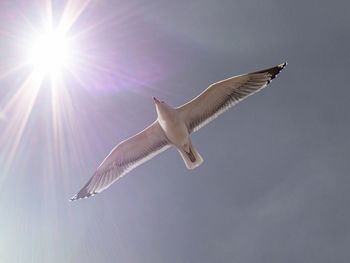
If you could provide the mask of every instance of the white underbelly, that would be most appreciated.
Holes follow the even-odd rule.
[[[174,122],[168,121],[161,121],[160,123],[167,137],[170,141],[172,143],[179,146],[185,144],[188,140],[188,129],[184,122],[178,121]]]

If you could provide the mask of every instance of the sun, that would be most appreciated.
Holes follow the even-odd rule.
[[[29,46],[28,53],[28,62],[33,68],[37,72],[42,75],[46,75],[55,76],[59,75],[64,69],[68,69],[72,60],[72,45],[71,41],[67,35],[57,30],[50,30],[42,34],[35,38]]]
[[[0,80],[14,74],[15,80],[14,85],[0,93],[6,96],[0,96],[0,144],[2,149],[7,153],[5,157],[0,155],[0,166],[3,171],[7,171],[13,167],[12,163],[20,152],[24,149],[23,145],[32,115],[34,109],[43,109],[48,112],[43,112],[37,120],[47,117],[47,137],[51,139],[47,149],[52,150],[52,156],[61,156],[60,152],[68,143],[68,137],[72,138],[72,145],[76,142],[76,138],[81,138],[81,133],[76,133],[79,129],[79,119],[74,119],[78,114],[74,103],[84,100],[72,94],[77,94],[75,88],[85,88],[89,81],[95,82],[95,73],[103,68],[104,72],[110,69],[100,66],[103,60],[89,48],[95,46],[91,41],[96,31],[107,21],[101,20],[88,21],[88,14],[81,23],[77,22],[94,0],[70,0],[62,1],[62,8],[57,9],[53,8],[59,5],[53,0],[38,1],[43,5],[35,4],[32,10],[18,16],[16,23],[12,23],[12,15],[10,16],[11,28],[1,31],[0,35],[6,34],[5,48],[7,43],[11,43],[11,52],[5,57],[5,62],[0,64]],[[48,159],[48,163],[53,164],[55,160]],[[2,48],[1,42],[0,47],[1,56]],[[45,91],[41,92],[44,87]]]

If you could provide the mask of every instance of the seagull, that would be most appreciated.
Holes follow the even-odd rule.
[[[72,201],[92,196],[105,190],[120,178],[138,166],[151,159],[172,146],[176,147],[188,169],[193,169],[202,164],[203,159],[194,146],[191,140],[191,134],[197,131],[236,104],[245,98],[259,91],[265,87],[278,75],[280,71],[286,67],[287,63],[283,63],[274,67],[251,73],[235,76],[215,83],[211,85],[199,95],[190,101],[179,107],[174,108],[164,102],[153,97],[158,117],[152,124],[137,134],[119,143],[102,162],[91,178],[79,192],[69,200]]]

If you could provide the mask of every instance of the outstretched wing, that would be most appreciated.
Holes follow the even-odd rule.
[[[177,109],[185,121],[190,133],[191,132],[195,132],[246,97],[253,94],[267,86],[288,63],[284,63],[271,68],[252,73],[232,77],[213,84],[210,86],[203,92],[195,98]]]
[[[118,179],[136,167],[149,160],[161,152],[171,146],[157,120],[153,124],[134,136],[118,144],[105,159],[100,165],[92,177],[80,191],[70,199],[71,201],[88,197],[101,192],[107,188]]]

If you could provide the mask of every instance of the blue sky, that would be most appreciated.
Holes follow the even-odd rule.
[[[62,77],[54,86],[48,77],[27,82],[32,70],[30,66],[22,65],[23,53],[34,29],[41,28],[48,1],[17,1],[1,1],[0,8],[0,200],[1,215],[0,234],[0,262],[23,262],[226,262],[347,262],[350,256],[348,247],[350,242],[349,179],[350,134],[347,74],[349,62],[350,30],[349,4],[345,1],[264,1],[252,0],[222,1],[98,1],[51,1],[53,24],[58,24],[65,9],[78,14],[68,33],[76,37],[75,55],[80,58],[71,71],[63,71]],[[92,198],[72,203],[67,201],[90,177],[98,165],[118,142],[140,131],[157,117],[152,96],[156,96],[174,106],[180,105],[198,94],[213,82],[232,76],[273,66],[288,60],[288,66],[268,88],[244,101],[193,136],[193,141],[204,160],[203,166],[189,172],[175,149],[168,150],[130,173],[104,192]]]

